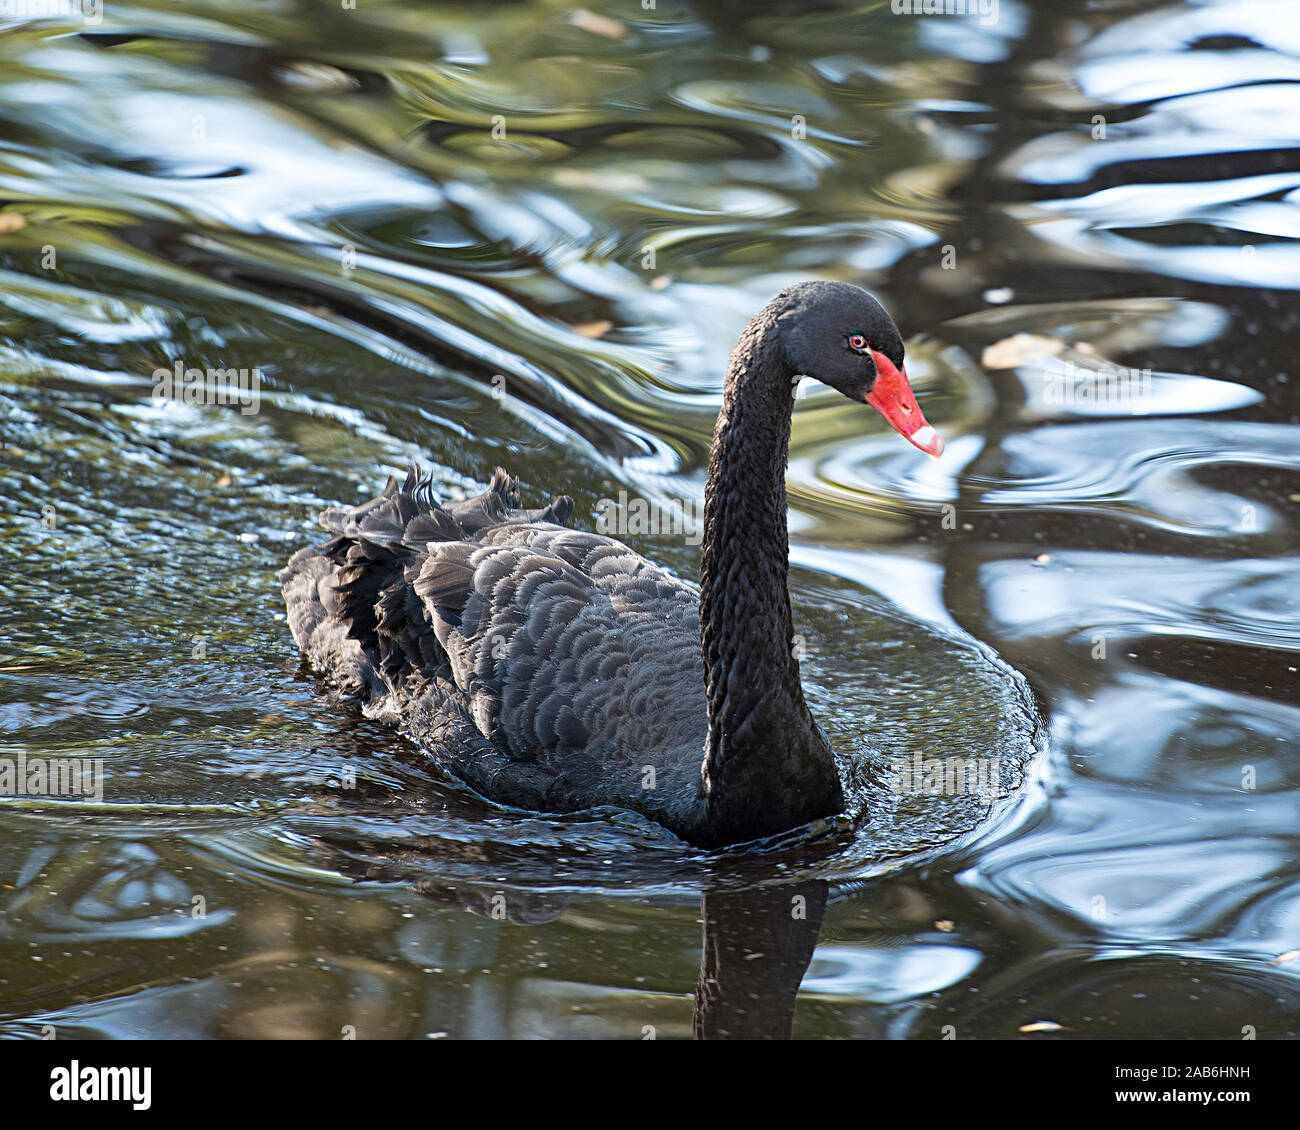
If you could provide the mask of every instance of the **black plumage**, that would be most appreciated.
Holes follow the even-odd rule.
[[[310,665],[364,703],[367,713],[402,727],[445,768],[491,799],[530,810],[559,812],[608,804],[641,812],[694,843],[720,845],[781,831],[843,810],[843,795],[828,743],[804,703],[792,638],[784,477],[795,386],[800,373],[818,378],[863,401],[876,381],[876,351],[903,367],[902,340],[885,311],[866,292],[846,284],[813,282],[785,290],[748,324],[730,359],[709,471],[699,591],[612,538],[567,527],[574,503],[563,495],[541,510],[522,510],[516,481],[499,468],[483,495],[461,502],[439,502],[415,470],[360,507],[327,509],[320,518],[331,540],[299,551],[280,573],[293,636]],[[869,339],[868,351],[848,344]]]

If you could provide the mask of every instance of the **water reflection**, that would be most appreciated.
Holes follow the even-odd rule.
[[[714,891],[702,896],[703,952],[694,1008],[694,1031],[697,1039],[789,1039],[796,996],[817,942],[828,894],[828,884],[815,880],[788,886],[738,892]]]
[[[91,29],[32,22],[0,36],[0,487],[12,504],[0,517],[0,753],[102,756],[109,776],[103,805],[18,798],[0,806],[0,1031],[95,1036],[617,1036],[776,1033],[921,1039],[1296,1036],[1297,839],[1296,440],[1296,33],[1288,2],[1002,5],[994,26],[834,3],[665,6],[583,26],[526,3],[465,14],[376,1],[353,10],[144,3]],[[477,490],[498,463],[521,475],[526,493],[698,499],[725,355],[745,319],[782,285],[810,275],[849,278],[879,291],[908,337],[909,370],[949,452],[934,464],[815,393],[800,399],[790,454],[794,595],[813,706],[854,760],[949,724],[937,741],[1001,749],[997,718],[1045,712],[1051,730],[1010,747],[1030,777],[996,805],[903,803],[866,771],[857,784],[880,820],[726,859],[691,853],[637,819],[598,813],[557,820],[499,811],[434,775],[402,740],[352,716],[296,670],[273,575],[324,505],[357,499],[414,459],[435,464],[440,491]],[[256,416],[153,401],[151,372],[175,363],[260,368],[267,376]],[[1139,400],[1094,396],[1118,369],[1151,373]],[[636,548],[690,576],[695,549],[650,538]]]

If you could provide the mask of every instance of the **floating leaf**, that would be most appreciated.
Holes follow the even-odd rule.
[[[984,348],[980,363],[987,369],[1009,369],[1060,353],[1066,346],[1060,339],[1027,333],[1018,333]]]
[[[627,27],[618,20],[584,9],[578,9],[570,14],[569,19],[570,24],[588,32],[610,39],[623,39],[627,34]]]

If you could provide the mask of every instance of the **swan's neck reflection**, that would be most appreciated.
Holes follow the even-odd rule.
[[[828,895],[827,883],[814,879],[795,884],[730,891],[715,890],[702,895],[703,950],[694,1011],[694,1031],[697,1039],[789,1039],[796,996],[817,941]]]

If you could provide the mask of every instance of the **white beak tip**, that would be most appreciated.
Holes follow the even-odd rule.
[[[944,442],[942,438],[933,427],[925,425],[907,438],[918,448],[936,458],[942,455],[944,448]]]

